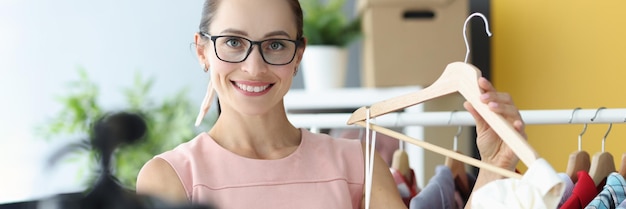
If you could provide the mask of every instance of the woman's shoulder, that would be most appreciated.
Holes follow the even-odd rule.
[[[203,152],[203,144],[209,136],[205,133],[201,133],[189,141],[178,145],[172,149],[159,154],[155,156],[150,160],[144,164],[138,175],[137,182],[137,191],[143,193],[159,195],[164,193],[169,195],[161,198],[171,199],[177,202],[183,199],[188,200],[191,180],[191,172],[188,170],[193,167],[196,156]]]
[[[302,138],[306,140],[311,140],[322,143],[341,144],[360,144],[360,141],[357,139],[352,139],[337,137],[335,137],[325,133],[314,133],[308,130],[303,128],[302,131]]]
[[[154,157],[157,158],[163,158],[168,161],[169,158],[178,158],[182,157],[185,158],[192,157],[189,155],[193,155],[203,151],[206,147],[206,143],[210,141],[206,140],[211,138],[207,133],[203,132],[198,135],[192,139],[186,142],[182,143],[178,145],[172,149],[159,154]]]
[[[169,163],[160,158],[153,158],[146,163],[141,169],[137,177],[136,188],[137,193],[154,196],[174,203],[184,202],[188,201],[188,195],[177,173]]]
[[[362,143],[357,139],[340,138],[331,136],[327,134],[323,133],[314,133],[304,129],[302,132],[302,137],[304,142],[312,145],[309,146],[322,147],[329,149],[329,151],[334,152],[341,155],[350,155],[362,153]],[[360,156],[356,155],[354,156]]]

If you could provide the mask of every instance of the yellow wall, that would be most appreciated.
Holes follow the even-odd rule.
[[[573,109],[577,107],[593,109],[603,106],[610,108],[626,108],[626,0],[585,1],[579,0],[559,0],[545,1],[541,0],[507,1],[492,1],[492,12],[491,21],[493,34],[492,39],[492,80],[499,90],[509,92],[520,109]],[[584,125],[576,125],[529,125],[527,129],[530,143],[542,157],[546,158],[558,172],[565,172],[569,154],[577,149],[577,137]],[[626,153],[626,124],[615,124],[607,139],[605,149],[613,154],[618,170],[621,163],[622,153]],[[600,150],[602,138],[609,124],[591,124],[583,137],[583,149],[592,155]]]

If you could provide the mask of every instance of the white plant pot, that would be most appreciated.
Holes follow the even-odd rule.
[[[344,48],[333,46],[322,46],[310,45],[306,47],[303,57],[302,64],[303,77],[305,90],[310,91],[320,91],[336,89],[345,87],[345,83],[347,71],[348,50]]]

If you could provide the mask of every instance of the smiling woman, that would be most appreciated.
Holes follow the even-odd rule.
[[[192,140],[158,156],[146,163],[138,176],[137,192],[155,195],[174,202],[196,202],[214,204],[222,208],[360,208],[363,195],[364,172],[362,146],[358,140],[336,139],[324,134],[314,134],[305,129],[294,127],[287,118],[283,98],[289,90],[305,50],[306,39],[303,35],[302,11],[298,0],[276,0],[256,1],[234,0],[207,0],[205,5],[199,30],[194,36],[197,56],[201,66],[206,67],[211,79],[209,90],[218,93],[220,114],[215,124],[208,132],[200,134]],[[379,163],[374,185],[377,199],[373,201],[375,208],[405,208],[385,163]]]

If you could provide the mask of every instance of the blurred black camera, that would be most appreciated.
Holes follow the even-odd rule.
[[[97,121],[93,127],[89,142],[92,148],[98,155],[100,171],[97,179],[89,190],[83,192],[64,194],[59,194],[51,197],[38,200],[12,203],[0,205],[0,209],[214,209],[214,207],[207,205],[188,204],[182,205],[173,205],[154,197],[136,194],[135,191],[124,188],[117,180],[110,170],[112,156],[117,147],[123,144],[137,143],[142,139],[146,132],[147,128],[146,123],[140,115],[126,112],[109,113]]]

